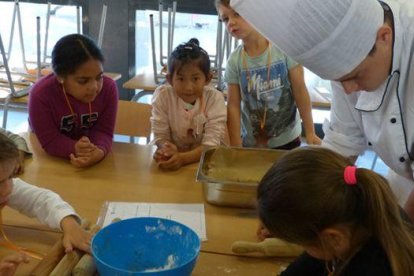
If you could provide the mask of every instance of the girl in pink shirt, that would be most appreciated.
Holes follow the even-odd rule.
[[[223,141],[226,127],[226,109],[223,94],[208,85],[213,77],[210,71],[210,60],[207,52],[200,47],[197,39],[192,39],[188,42],[180,45],[171,53],[168,62],[168,69],[167,80],[169,84],[158,87],[154,93],[152,102],[153,108],[151,120],[155,139],[154,141],[158,148],[153,156],[160,168],[165,169],[175,170],[187,164],[199,161],[204,146],[217,146]]]
[[[102,160],[111,149],[117,108],[118,92],[115,82],[111,79],[103,75],[103,56],[101,51],[91,39],[79,34],[73,34],[61,38],[54,47],[52,54],[52,64],[54,73],[48,75],[41,79],[35,84],[30,92],[29,111],[29,122],[31,127],[45,151],[51,155],[70,159],[71,164],[77,167],[85,167],[90,166]]]

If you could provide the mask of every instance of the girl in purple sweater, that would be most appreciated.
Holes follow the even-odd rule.
[[[118,92],[115,82],[103,74],[103,63],[104,59],[101,51],[91,39],[79,34],[72,34],[59,39],[52,52],[52,64],[54,73],[48,75],[38,81],[33,87],[30,93],[29,110],[29,121],[31,129],[35,132],[41,145],[47,153],[51,155],[70,159],[71,164],[77,167],[85,167],[90,166],[102,160],[111,149],[118,101]]]

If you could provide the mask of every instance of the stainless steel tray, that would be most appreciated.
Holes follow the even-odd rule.
[[[204,196],[207,202],[217,205],[247,208],[254,208],[256,204],[256,191],[258,183],[267,171],[286,151],[255,148],[225,147],[216,147],[207,149],[203,153],[199,165],[196,179],[203,184]]]

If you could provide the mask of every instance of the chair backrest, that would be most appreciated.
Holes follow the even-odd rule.
[[[118,100],[118,110],[115,125],[115,134],[140,137],[146,137],[148,142],[150,137],[151,131],[151,124],[150,120],[152,107],[150,104],[141,103],[130,101]]]

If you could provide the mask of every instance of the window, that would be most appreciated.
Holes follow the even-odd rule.
[[[200,46],[208,52],[210,56],[214,56],[216,52],[217,23],[218,23],[217,15],[205,15],[177,12],[175,18],[175,24],[172,50],[179,44],[186,42],[195,37],[199,40]],[[149,16],[153,13],[154,22],[155,44],[155,50],[157,62],[157,66],[161,69],[160,62],[160,54],[159,11],[151,10],[136,10],[136,17],[136,73],[139,74],[146,70],[152,70],[152,51],[150,27],[150,21]],[[168,45],[168,12],[164,10],[162,17],[162,40],[163,60],[166,64]]]
[[[42,61],[45,48],[46,21],[48,6],[47,4],[42,4],[19,2],[19,6],[22,30],[25,57],[27,61],[33,62],[37,60],[37,36],[36,17],[40,16],[41,46]],[[0,26],[0,30],[5,48],[7,53],[9,50],[9,45],[10,37],[13,37],[10,61],[10,68],[24,68],[23,57],[21,48],[17,13],[15,13],[15,3],[0,1],[0,18],[2,18],[2,23]],[[64,35],[77,32],[77,13],[76,6],[51,5],[50,10],[50,18],[46,51],[46,55],[50,56],[53,47],[57,41]],[[13,35],[11,32],[14,14],[16,14]]]

